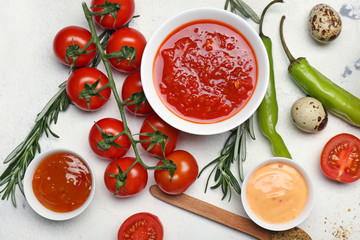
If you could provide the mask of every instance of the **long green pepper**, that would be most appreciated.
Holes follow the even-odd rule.
[[[281,0],[274,0],[267,5],[263,11],[260,20],[259,30],[259,34],[267,51],[269,62],[270,73],[268,86],[264,98],[257,111],[258,115],[259,122],[260,128],[262,132],[270,141],[272,150],[275,156],[282,157],[291,158],[291,155],[288,150],[282,138],[276,130],[276,126],[278,119],[278,106],[276,96],[275,82],[274,71],[274,67],[272,55],[272,43],[271,39],[263,34],[262,29],[263,20],[266,12],[269,7],[275,3],[284,2]]]
[[[360,127],[360,99],[356,97],[344,89],[337,85],[317,70],[310,65],[306,58],[302,57],[295,59],[291,54],[284,40],[283,33],[283,23],[286,16],[282,16],[280,24],[280,35],[283,48],[290,62],[288,69],[290,76],[299,87],[307,94],[319,100],[324,105],[327,110],[340,118],[357,127]]]

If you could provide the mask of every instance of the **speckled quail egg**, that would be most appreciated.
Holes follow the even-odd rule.
[[[311,11],[309,17],[309,26],[312,37],[319,42],[323,43],[327,43],[337,38],[341,31],[342,27],[342,23],[341,18],[337,11],[329,5],[323,4],[319,4],[314,6]]]
[[[295,101],[291,109],[291,116],[296,126],[301,130],[305,132],[312,133],[317,132],[321,130],[326,126],[328,119],[327,111],[324,107],[321,102],[314,98],[310,97],[304,97]]]

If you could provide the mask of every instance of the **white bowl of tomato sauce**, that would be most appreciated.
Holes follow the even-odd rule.
[[[142,58],[141,69],[142,84],[147,99],[154,110],[161,118],[174,127],[185,132],[201,135],[208,135],[221,133],[236,127],[248,119],[256,110],[264,97],[268,83],[269,75],[269,64],[266,50],[257,32],[242,18],[228,11],[215,8],[197,8],[184,11],[172,17],[162,24],[154,33],[148,42]]]
[[[95,190],[95,175],[88,161],[84,158],[75,152],[67,149],[55,149],[41,153],[31,161],[27,169],[23,180],[24,186],[24,193],[27,201],[34,211],[40,215],[48,219],[57,221],[66,220],[76,217],[88,207],[93,197]]]
[[[246,176],[243,182],[241,199],[246,213],[255,223],[264,228],[275,231],[282,231],[290,229],[298,225],[306,219],[311,212],[314,202],[314,189],[312,181],[309,175],[304,168],[293,160],[287,158],[275,157],[261,163],[250,171]]]

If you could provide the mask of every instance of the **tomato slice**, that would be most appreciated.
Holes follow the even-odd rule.
[[[330,178],[338,181],[347,183],[357,181],[360,177],[360,139],[350,134],[344,133],[335,136],[328,141],[325,146],[322,152],[321,157],[321,168],[325,175]]]
[[[123,223],[119,229],[118,234],[118,240],[145,240],[149,239],[156,240],[163,240],[163,227],[161,222],[159,218],[153,214],[145,212],[141,212],[133,215],[127,218]]]

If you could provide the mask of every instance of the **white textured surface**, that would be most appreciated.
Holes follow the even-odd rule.
[[[319,165],[319,155],[326,141],[338,133],[347,132],[360,137],[360,131],[330,114],[328,125],[323,131],[317,134],[307,134],[300,132],[291,122],[290,109],[293,102],[304,95],[291,80],[287,72],[288,62],[280,44],[278,27],[282,14],[287,16],[284,26],[285,38],[294,56],[305,56],[311,64],[338,84],[360,98],[360,45],[358,44],[360,32],[360,4],[358,0],[329,1],[325,2],[348,16],[342,15],[343,29],[338,39],[327,45],[318,45],[309,35],[307,25],[307,17],[312,7],[321,1],[305,0],[301,1],[289,1],[272,7],[267,14],[264,29],[265,34],[272,38],[274,57],[277,92],[279,103],[279,115],[278,130],[282,135],[294,159],[307,168],[315,183],[315,205],[309,218],[299,226],[309,233],[313,239],[360,239],[360,181],[350,184],[341,184],[330,181],[322,174]],[[22,195],[17,191],[18,208],[14,208],[10,201],[0,201],[0,239],[116,239],[118,228],[126,217],[141,211],[149,211],[159,216],[165,228],[165,239],[253,239],[239,232],[163,203],[153,198],[147,190],[132,198],[126,199],[116,199],[105,189],[102,179],[107,162],[99,159],[91,152],[87,140],[88,132],[94,121],[107,117],[119,117],[113,98],[104,109],[94,113],[85,113],[71,106],[66,113],[60,113],[58,124],[52,128],[61,138],[42,138],[41,145],[43,150],[65,147],[74,148],[80,153],[88,157],[94,166],[97,179],[95,196],[91,205],[83,214],[73,220],[62,222],[55,222],[44,219],[33,212]],[[51,1],[2,0],[2,6],[0,10],[0,64],[1,68],[0,95],[0,121],[1,125],[0,154],[1,161],[23,140],[32,127],[36,115],[57,90],[57,86],[68,78],[68,70],[55,59],[52,50],[52,39],[61,28],[70,25],[88,26],[82,12],[81,1],[75,0]],[[130,25],[141,31],[148,39],[158,26],[169,17],[183,10],[195,7],[207,6],[223,8],[224,0],[160,0],[144,1],[136,0],[136,14],[141,15]],[[177,148],[188,150],[196,157],[201,168],[218,155],[227,134],[205,137],[182,134]],[[207,175],[203,175],[187,192],[188,194],[244,216],[239,196],[233,196],[231,202],[221,200],[221,192],[216,191],[203,192]],[[267,140],[262,136],[256,123],[255,128],[257,140],[247,143],[248,156],[245,165],[245,171],[255,164],[272,156]],[[259,15],[269,1],[262,0],[254,1],[247,1]],[[129,116],[129,125],[133,132],[138,132],[142,119]],[[116,73],[115,77],[119,87],[126,76]],[[152,171],[149,173],[149,186],[154,183]],[[0,173],[7,166],[0,163]],[[249,21],[256,29],[257,25]],[[145,161],[153,161],[145,157]]]

